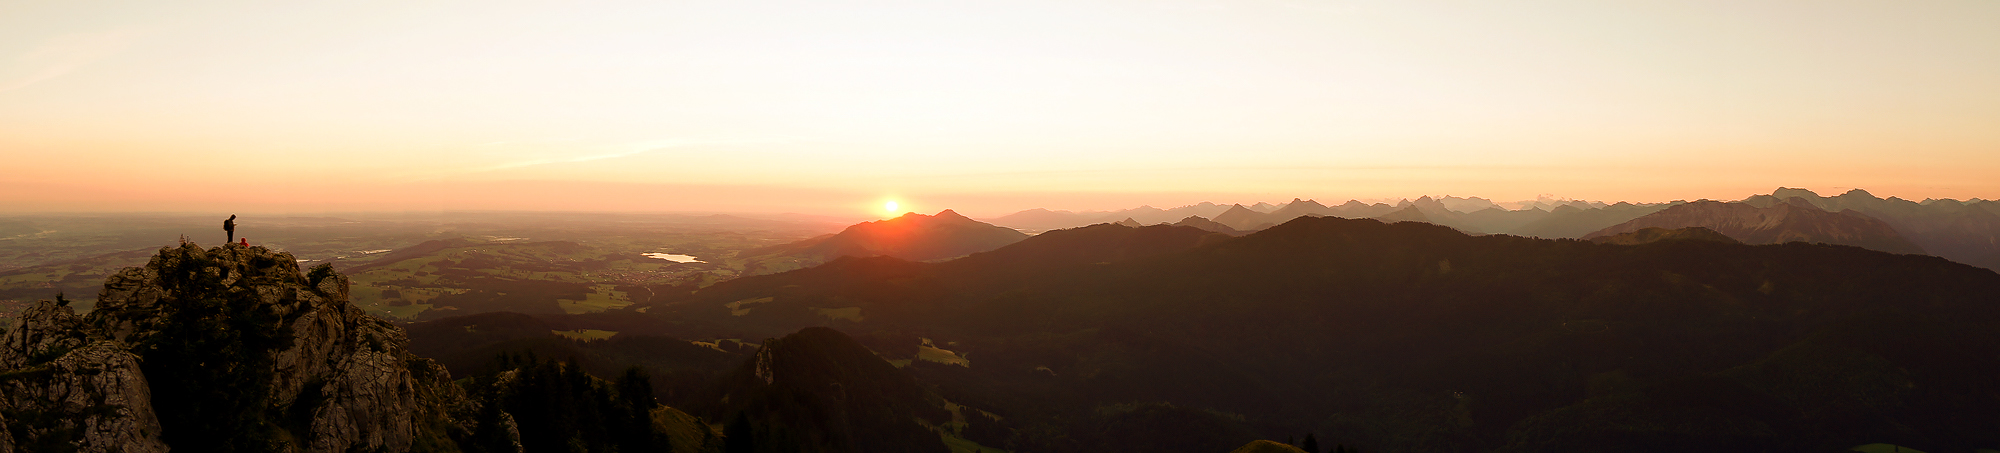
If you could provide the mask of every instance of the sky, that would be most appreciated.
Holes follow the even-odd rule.
[[[1907,198],[2000,199],[2000,26],[2000,1],[1207,1],[1073,0],[508,2],[504,1],[216,1],[132,2],[0,0],[0,212],[532,210],[861,213],[896,199],[904,210],[991,216],[1037,207],[1078,210],[1315,198],[1324,201],[1454,195],[1514,201],[1544,195],[1597,200],[1737,199],[1785,185],[1832,193],[1854,188]]]

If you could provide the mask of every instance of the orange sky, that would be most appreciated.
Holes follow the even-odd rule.
[[[1096,209],[1317,198],[1323,201],[1451,194],[1513,201],[1543,194],[1602,200],[1734,199],[1786,185],[1833,193],[1853,187],[1908,198],[2000,198],[2000,42],[2000,2],[1854,2],[1668,1],[1642,2],[1134,1],[876,2],[170,2],[23,1],[0,6],[0,211],[330,211],[478,209],[797,212],[864,216],[893,196],[909,210],[991,216],[1028,208]]]

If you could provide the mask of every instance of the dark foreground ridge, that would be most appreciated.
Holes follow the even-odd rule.
[[[1942,259],[1820,244],[1745,245],[1700,230],[1660,231],[1626,245],[1465,234],[1433,224],[1309,217],[1236,238],[1186,227],[1105,225],[1046,233],[1000,249],[942,263],[912,263],[884,257],[843,260],[804,270],[728,281],[644,314],[681,325],[683,338],[764,338],[819,324],[850,332],[891,359],[914,359],[904,370],[952,402],[997,414],[1000,436],[965,438],[1013,451],[1226,451],[1251,440],[1317,434],[1322,443],[1376,451],[1835,451],[1878,442],[1937,452],[2000,447],[2000,399],[1991,380],[1999,371],[2000,274]],[[941,362],[935,345],[970,363]],[[1139,445],[1174,438],[1157,449]]]
[[[730,452],[873,453],[948,453],[938,434],[929,428],[953,420],[942,399],[922,389],[917,382],[851,338],[830,328],[807,328],[779,339],[768,340],[756,355],[719,384],[717,406],[706,411],[714,420],[729,420],[726,429]]]

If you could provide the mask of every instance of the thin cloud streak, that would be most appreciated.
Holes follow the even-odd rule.
[[[783,143],[793,141],[788,138],[763,138],[759,139],[670,139],[639,141],[610,147],[616,149],[621,148],[625,150],[583,156],[542,158],[522,160],[491,165],[440,171],[406,178],[419,181],[439,179],[451,176],[457,176],[504,171],[547,165],[588,162],[629,157],[655,152],[695,146]],[[480,147],[494,146],[510,143],[506,140],[476,145]]]
[[[551,164],[584,162],[625,157],[655,151],[660,149],[649,149],[616,153],[568,158],[546,159],[538,159],[508,163],[471,169],[467,172],[474,173],[488,172]]]
[[[16,58],[17,67],[39,67],[39,70],[31,70],[29,75],[9,81],[0,78],[0,93],[18,90],[46,81],[61,77],[126,47],[129,41],[126,37],[127,33],[121,31],[95,34],[74,34],[57,37]]]

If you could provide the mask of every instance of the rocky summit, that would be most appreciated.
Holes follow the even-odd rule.
[[[0,335],[0,443],[0,453],[23,451],[135,452],[194,451],[456,451],[453,439],[470,433],[477,408],[435,363],[408,353],[404,331],[348,303],[348,280],[325,265],[302,273],[293,255],[260,247],[225,246],[207,249],[185,243],[160,250],[144,267],[126,268],[107,279],[93,312],[78,316],[63,299],[39,302],[22,313],[12,330]]]

